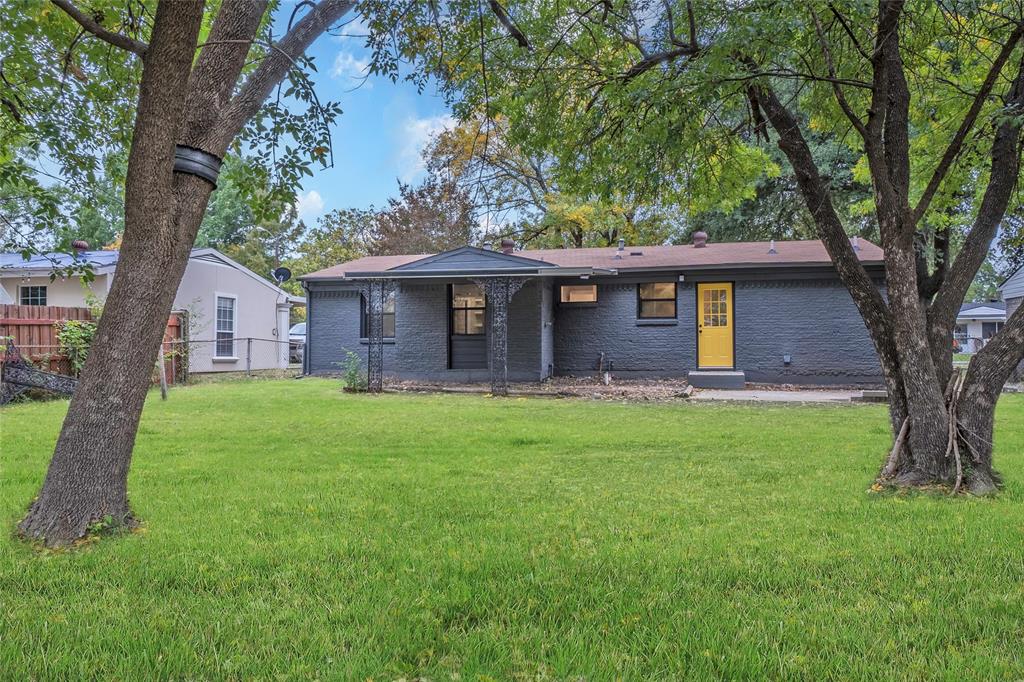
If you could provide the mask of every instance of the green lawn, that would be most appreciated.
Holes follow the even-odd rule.
[[[152,395],[142,422],[130,483],[134,508],[145,522],[144,533],[105,540],[70,553],[39,554],[13,539],[0,540],[0,677],[7,679],[301,678],[352,679],[698,678],[907,679],[1022,678],[1024,668],[1024,396],[1006,396],[1000,405],[996,459],[1008,485],[994,500],[880,496],[865,493],[890,441],[883,407],[793,407],[631,404],[540,399],[497,400],[471,396],[348,396],[329,380],[225,383],[174,390],[167,404]],[[67,403],[15,406],[0,413],[0,516],[10,529],[39,485]]]

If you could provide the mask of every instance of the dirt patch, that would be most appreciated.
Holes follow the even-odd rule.
[[[682,398],[688,383],[683,379],[643,379],[613,380],[608,386],[595,378],[558,377],[542,382],[510,383],[509,395],[514,396],[530,396],[564,398],[583,398],[603,400],[656,401],[676,400]],[[402,392],[424,392],[489,394],[490,383],[455,384],[444,382],[406,381],[389,381],[384,388],[389,391]]]

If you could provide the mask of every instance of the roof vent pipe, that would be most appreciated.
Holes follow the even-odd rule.
[[[483,249],[487,251],[491,251],[492,249],[492,242],[488,241],[483,243]]]
[[[775,241],[773,238],[770,242],[770,247],[768,253],[771,254],[777,254],[776,246]]]
[[[503,238],[501,241],[501,251],[503,254],[510,255],[512,254],[515,248],[515,242],[510,238]]]
[[[81,240],[73,240],[71,245],[76,254],[80,255],[89,249],[89,245],[87,241]]]
[[[618,238],[618,246],[617,251],[614,257],[616,259],[622,259],[625,243],[625,238]]]
[[[860,250],[859,241],[859,237],[855,235],[851,238],[853,249],[854,251],[858,251]]]
[[[694,248],[703,248],[707,245],[708,236],[706,232],[702,231],[697,231],[692,234],[692,240]]]

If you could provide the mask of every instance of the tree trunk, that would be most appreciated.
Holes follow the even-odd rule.
[[[189,250],[173,249],[175,241],[166,229],[157,234],[126,229],[122,246],[123,262],[119,267],[97,331],[97,340],[86,362],[79,384],[71,402],[43,488],[19,526],[20,534],[52,546],[61,545],[82,537],[95,522],[116,526],[133,523],[127,497],[127,478],[139,420],[150,383],[153,355],[160,344],[177,288],[187,265]],[[176,196],[192,204],[170,228],[190,232],[193,241],[210,193],[210,184],[193,176],[175,176]],[[135,258],[127,257],[134,251],[142,252]]]
[[[83,536],[92,524],[119,525],[133,522],[125,488],[138,423],[148,388],[153,358],[160,344],[175,292],[187,261],[188,249],[175,249],[174,203],[177,197],[171,183],[176,127],[166,122],[181,120],[190,69],[203,12],[202,1],[160,2],[144,66],[126,185],[125,229],[118,270],[77,388],[72,400],[41,491],[17,529],[24,536],[54,546],[68,543]],[[196,178],[175,176],[174,185],[204,183]]]
[[[116,276],[77,389],[73,397],[41,491],[18,526],[21,536],[53,546],[68,544],[85,535],[95,522],[108,526],[134,523],[127,497],[127,477],[139,421],[150,382],[152,359],[159,351],[170,310],[213,187],[207,180],[173,170],[176,143],[222,157],[231,141],[309,45],[353,6],[352,0],[322,0],[297,22],[235,92],[250,46],[266,10],[268,0],[236,0],[222,4],[199,59],[195,58],[204,0],[162,0],[158,4],[149,46],[145,50],[144,65],[125,187],[125,227]]]

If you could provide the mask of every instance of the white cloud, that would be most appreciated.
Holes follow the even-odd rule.
[[[308,193],[298,195],[295,205],[297,214],[300,219],[309,220],[319,217],[324,208],[324,202],[320,194],[315,190],[310,190]]]
[[[366,23],[365,19],[362,15],[356,14],[354,15],[346,15],[342,22],[334,27],[331,32],[332,38],[335,42],[344,42],[353,38],[364,39],[369,35],[369,28]]]
[[[342,50],[336,56],[329,74],[334,78],[341,79],[353,87],[372,88],[372,81],[366,78],[369,72],[369,60],[365,58],[359,58],[349,52]]]
[[[425,118],[409,118],[403,126],[399,155],[400,178],[404,182],[410,182],[425,169],[424,161],[421,155],[422,151],[433,136],[443,131],[451,129],[457,125],[456,119],[449,114],[444,114]]]

